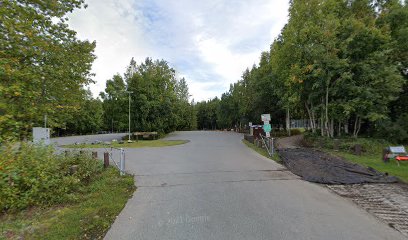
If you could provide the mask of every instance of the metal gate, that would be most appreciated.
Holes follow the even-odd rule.
[[[98,153],[103,158],[99,158],[103,161],[105,167],[109,166],[111,162],[120,172],[120,176],[125,174],[125,166],[126,156],[125,151],[123,148],[119,148],[111,147],[105,146],[107,147],[99,148],[94,148],[90,149],[78,148],[67,149],[61,148],[57,148],[57,152],[61,154],[61,153],[65,152],[66,155],[69,152],[80,152],[78,153],[87,152],[92,153],[92,155],[95,159],[98,158]]]
[[[109,158],[108,160],[109,162],[113,162],[115,166],[119,169],[120,173],[120,175],[124,175],[125,173],[125,162],[126,158],[125,151],[123,148],[119,148],[111,147],[109,148],[105,148],[105,153],[108,153]]]

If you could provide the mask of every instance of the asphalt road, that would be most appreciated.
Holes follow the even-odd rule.
[[[126,136],[126,133],[116,133],[112,134],[101,134],[93,135],[73,136],[65,137],[53,138],[51,139],[51,143],[59,145],[65,145],[79,143],[91,143],[97,140],[103,142],[107,141],[111,141],[114,139],[118,140],[122,138],[124,136]]]
[[[255,153],[241,142],[242,135],[229,132],[180,132],[170,135],[168,139],[186,139],[191,141],[187,144],[169,147],[159,148],[126,149],[126,168],[129,173],[135,174],[137,190],[118,217],[104,239],[210,239],[219,240],[286,239],[290,240],[301,239],[351,239],[355,240],[396,239],[406,239],[403,235],[393,229],[358,207],[354,203],[331,192],[327,188],[301,180],[280,165]]]

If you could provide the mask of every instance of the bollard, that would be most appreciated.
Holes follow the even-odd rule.
[[[92,152],[92,157],[93,159],[97,159],[98,157],[98,156],[97,152]]]
[[[125,152],[122,147],[120,150],[120,175],[122,176],[124,175],[125,167]]]
[[[108,152],[104,152],[104,168],[110,167],[109,166],[109,153]]]

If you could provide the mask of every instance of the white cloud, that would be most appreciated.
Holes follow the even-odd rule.
[[[206,100],[211,97],[218,96],[229,89],[229,84],[238,80],[245,69],[258,62],[261,51],[268,50],[273,40],[277,36],[287,20],[288,0],[280,0],[270,1],[264,0],[242,1],[215,0],[211,1],[180,0],[176,1],[148,0],[107,0],[101,1],[89,0],[87,9],[77,11],[70,15],[70,26],[78,32],[78,36],[82,39],[97,40],[96,54],[98,58],[94,64],[93,70],[96,74],[97,85],[90,87],[95,95],[104,89],[105,81],[117,72],[123,73],[132,56],[139,62],[147,57],[162,58],[168,61],[181,75],[186,77],[193,98],[197,100]]]

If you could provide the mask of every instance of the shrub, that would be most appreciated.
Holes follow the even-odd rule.
[[[395,122],[389,121],[391,120],[386,120],[378,123],[378,125],[375,130],[375,136],[378,137],[384,138],[392,142],[397,143],[408,143],[408,114],[406,113],[398,117]]]
[[[72,153],[66,154],[56,154],[55,149],[50,147],[25,143],[11,145],[11,144],[4,145],[0,150],[0,211],[12,211],[26,208],[30,206],[42,206],[65,202],[69,200],[69,194],[77,190],[81,185],[86,184],[91,180],[91,177],[101,171],[102,165],[99,161],[93,160],[90,155],[86,154]],[[70,170],[72,165],[77,165],[77,170],[74,174]]]
[[[353,150],[354,146],[358,144],[362,146],[362,151],[371,154],[375,154],[380,153],[384,147],[392,145],[391,143],[383,139],[365,138],[360,138],[344,137],[335,139],[321,136],[317,134],[313,134],[308,131],[304,136],[304,145],[311,147],[316,147],[330,149],[335,149],[336,140],[337,142],[339,150],[348,152]]]
[[[271,133],[272,136],[275,137],[287,137],[288,135],[288,131],[286,130],[275,130],[273,129]],[[291,136],[298,135],[302,134],[303,133],[302,129],[291,129],[290,128]]]

